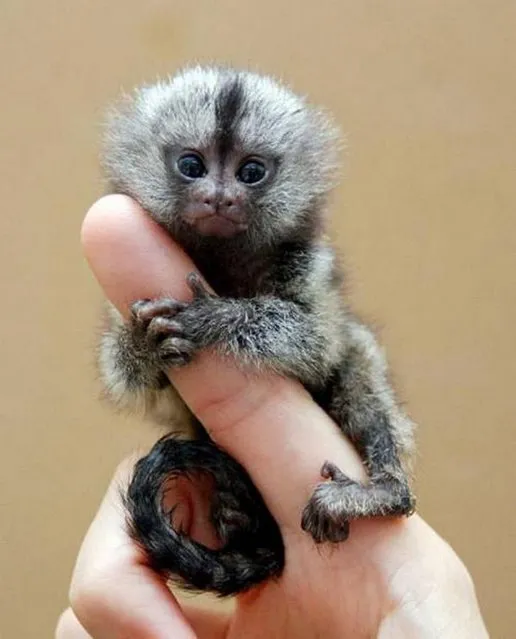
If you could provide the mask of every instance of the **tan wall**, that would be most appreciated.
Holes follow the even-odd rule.
[[[100,295],[81,257],[78,236],[83,213],[100,191],[96,160],[99,118],[105,105],[123,87],[169,72],[192,58],[224,60],[283,74],[298,88],[332,109],[351,137],[347,181],[336,196],[335,229],[346,252],[357,308],[381,324],[398,382],[414,416],[420,423],[419,493],[422,513],[456,548],[472,571],[493,637],[513,638],[516,621],[515,586],[514,430],[516,234],[515,196],[516,132],[515,43],[516,5],[509,0],[411,1],[292,0],[167,2],[2,0],[0,12],[0,146],[2,303],[0,350],[0,447],[1,555],[1,636],[9,639],[50,638],[58,611],[66,604],[67,585],[76,550],[116,462],[137,445],[151,440],[151,431],[113,415],[98,404],[92,369],[92,337]]]

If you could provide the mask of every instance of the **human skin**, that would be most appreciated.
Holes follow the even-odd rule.
[[[127,535],[119,488],[129,481],[134,459],[121,463],[82,545],[72,579],[69,609],[61,616],[56,633],[58,639],[170,638],[309,639],[413,638],[474,639],[488,636],[481,617],[471,578],[457,555],[417,514],[407,519],[360,520],[352,523],[350,538],[343,544],[316,546],[300,526],[301,511],[320,477],[320,468],[327,458],[356,480],[366,476],[354,448],[298,383],[266,373],[246,375],[233,363],[208,352],[184,368],[170,371],[170,379],[213,438],[247,469],[282,531],[286,552],[286,565],[281,577],[237,598],[234,613],[214,613],[179,604],[161,577],[148,568],[145,556]],[[184,277],[195,268],[178,246],[130,199],[117,195],[102,198],[88,212],[81,233],[85,254],[105,294],[125,316],[132,301],[166,294],[186,301],[191,296]],[[209,539],[201,500],[192,495],[188,519],[190,533],[198,539]]]

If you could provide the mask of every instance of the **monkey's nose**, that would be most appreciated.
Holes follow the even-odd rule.
[[[213,215],[218,214],[238,222],[242,216],[241,204],[238,198],[231,195],[227,195],[205,194],[198,199],[198,209],[201,214],[206,215]]]
[[[231,198],[227,197],[229,198],[223,198],[220,202],[219,206],[222,211],[224,211],[229,210],[235,206],[235,201]]]
[[[233,208],[236,204],[235,198],[228,196],[224,196],[220,198],[214,197],[209,195],[202,198],[202,204],[205,208],[214,209],[218,209],[222,211],[229,210]]]
[[[201,201],[200,204],[204,213],[207,214],[215,214],[217,209],[217,204],[215,198],[208,196],[204,196]]]
[[[244,224],[246,221],[246,214],[242,199],[237,195],[233,195],[229,196],[229,195],[222,198],[219,204],[218,213],[222,216],[238,224]]]

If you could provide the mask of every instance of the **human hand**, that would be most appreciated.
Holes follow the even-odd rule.
[[[62,616],[57,632],[58,639],[139,637],[154,638],[274,639],[390,637],[474,638],[487,637],[468,573],[452,549],[417,515],[407,519],[352,521],[350,538],[343,544],[318,546],[300,528],[301,511],[319,478],[320,466],[329,457],[352,478],[364,478],[364,472],[354,449],[301,386],[292,381],[267,374],[250,378],[210,353],[204,353],[187,367],[170,372],[175,386],[214,439],[247,469],[282,531],[286,552],[286,567],[281,577],[237,598],[235,612],[229,616],[181,606],[161,578],[150,570],[143,554],[127,535],[119,487],[128,483],[133,463],[129,461],[120,466],[81,547],[70,590],[71,609]],[[190,293],[184,278],[194,268],[188,258],[158,226],[133,202],[124,196],[109,196],[92,206],[83,226],[83,240],[87,258],[107,297],[126,315],[132,300],[166,294],[187,300]],[[190,533],[197,538],[203,537],[203,519],[192,509]]]

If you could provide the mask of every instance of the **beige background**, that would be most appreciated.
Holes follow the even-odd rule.
[[[153,436],[150,429],[113,415],[98,404],[92,364],[92,345],[100,295],[82,259],[78,238],[83,213],[101,190],[97,166],[98,126],[103,109],[120,89],[171,71],[192,58],[222,60],[283,74],[295,87],[332,109],[351,139],[347,178],[334,203],[335,230],[349,266],[356,307],[380,324],[402,394],[420,425],[419,494],[422,514],[452,543],[473,573],[492,637],[514,637],[516,571],[514,485],[516,217],[516,87],[515,3],[508,0],[297,1],[263,0],[259,3],[226,0],[186,2],[3,0],[0,10],[0,142],[2,309],[0,317],[0,400],[1,600],[0,635],[9,639],[52,637],[56,617],[66,602],[68,581],[77,548],[118,459]]]

